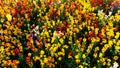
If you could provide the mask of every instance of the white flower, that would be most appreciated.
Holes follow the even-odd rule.
[[[108,16],[111,16],[112,14],[112,12],[110,11]]]
[[[120,65],[116,62],[113,63],[113,68],[116,68]]]
[[[111,65],[110,68],[116,68],[120,65],[116,62],[114,62],[112,67]]]
[[[38,25],[32,30],[35,32],[35,36],[39,34],[39,25]]]

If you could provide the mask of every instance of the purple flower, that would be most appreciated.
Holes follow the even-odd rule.
[[[120,9],[120,2],[117,2],[117,1],[111,5],[111,10],[118,9]]]
[[[33,38],[34,36],[33,32],[32,34],[31,32],[29,37]]]

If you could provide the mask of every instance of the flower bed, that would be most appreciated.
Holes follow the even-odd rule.
[[[120,57],[120,1],[118,0],[85,0],[58,0],[60,1],[54,0],[2,0],[4,1],[0,1],[0,67],[24,68],[88,68],[95,67],[93,68],[110,67],[119,67],[120,60],[119,55]]]

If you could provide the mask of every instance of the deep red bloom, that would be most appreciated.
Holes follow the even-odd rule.
[[[104,4],[103,0],[99,0],[99,5],[103,5]]]
[[[71,50],[68,54],[69,56],[73,56],[73,52]]]
[[[21,51],[17,48],[15,48],[14,51],[14,53],[19,54],[20,52]]]

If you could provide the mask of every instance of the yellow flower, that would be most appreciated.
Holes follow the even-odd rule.
[[[106,62],[103,62],[103,65],[106,65]]]
[[[108,48],[104,47],[102,49],[102,53],[104,53],[107,49]]]
[[[107,64],[109,67],[111,65],[109,61]]]
[[[102,57],[103,55],[103,53],[99,53],[99,57]]]
[[[48,59],[46,58],[44,58],[44,63],[47,63],[48,61]]]
[[[40,52],[41,55],[44,55],[45,52],[42,50]]]
[[[75,59],[79,59],[79,54],[77,54],[76,56],[75,54]]]
[[[100,58],[101,63],[102,62],[105,62],[105,58]]]
[[[31,53],[28,53],[28,56],[31,56]]]
[[[86,38],[83,38],[83,42],[86,42]]]
[[[84,66],[83,65],[79,65],[79,68],[84,68]]]
[[[76,59],[76,63],[79,63],[80,61],[80,59]]]
[[[64,46],[62,47],[67,49],[69,46],[67,45],[62,45]]]
[[[51,43],[53,43],[55,41],[55,37],[52,37],[52,39]]]
[[[120,45],[120,40],[117,40],[119,41],[115,44]]]
[[[4,51],[4,46],[1,46],[0,48],[0,52],[3,53]]]
[[[62,45],[64,42],[64,41],[61,37],[60,40],[59,40]]]
[[[98,45],[96,48],[95,46],[95,51],[98,51],[99,49]]]
[[[12,16],[9,14],[6,15],[8,21],[11,21],[12,20]]]
[[[95,53],[92,55],[96,58],[97,57],[97,53]]]
[[[108,62],[111,62],[111,59],[107,59]]]
[[[95,68],[96,68],[96,66],[92,67]]]
[[[83,59],[86,58],[85,54],[83,54],[82,57]]]
[[[62,57],[59,57],[58,60],[61,61],[62,59]]]

